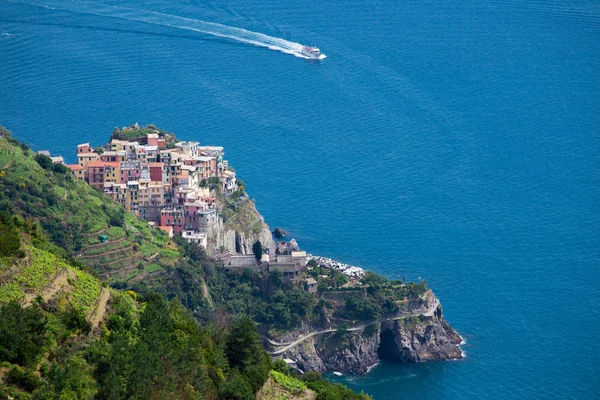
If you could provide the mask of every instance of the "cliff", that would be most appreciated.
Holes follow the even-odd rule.
[[[348,373],[364,374],[381,359],[403,362],[419,362],[433,360],[446,360],[463,358],[459,345],[462,340],[443,317],[442,306],[432,292],[428,291],[419,301],[412,302],[401,315],[382,319],[368,324],[357,325],[346,330],[331,329],[293,332],[280,339],[282,343],[289,346],[273,346],[273,342],[269,343],[275,348],[272,354],[295,361],[298,368],[303,371],[314,370],[322,372],[327,371],[338,371]],[[295,346],[288,345],[298,342]]]
[[[259,239],[264,249],[268,249],[268,253],[275,254],[275,246],[269,226],[265,222],[263,217],[257,210],[254,202],[245,195],[242,198],[233,200],[227,199],[221,200],[219,204],[220,210],[223,215],[223,221],[208,233],[208,253],[213,256],[216,251],[222,250],[242,254],[252,254],[252,246]]]

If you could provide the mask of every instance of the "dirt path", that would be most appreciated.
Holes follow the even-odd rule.
[[[110,292],[107,288],[103,288],[100,296],[100,300],[96,309],[93,316],[90,321],[92,327],[92,331],[97,327],[102,320],[106,312],[106,306],[108,301],[110,297]]]
[[[374,323],[378,323],[403,319],[409,316],[420,315],[427,317],[431,317],[434,315],[439,303],[439,299],[435,298],[426,311],[422,313],[404,313],[399,316],[391,318],[385,318],[348,328],[347,331],[356,331],[361,330]],[[286,344],[278,343],[267,338],[265,338],[269,343],[275,346],[285,346],[270,353],[272,355],[277,355],[283,353],[309,338],[314,336],[326,333],[336,332],[338,329],[327,329],[320,331],[314,332],[301,337],[293,342]],[[427,292],[424,297],[430,292]]]
[[[110,241],[103,243],[99,243],[87,246],[83,248],[82,247],[81,253],[85,253],[85,251],[92,249],[110,245],[118,244],[119,243],[125,241],[125,237],[118,239],[111,241]]]
[[[99,235],[104,232],[108,230],[109,228],[108,226],[96,232],[91,233],[83,235],[83,236],[87,238],[95,235]]]
[[[53,298],[61,291],[66,287],[68,289],[68,278],[76,279],[75,275],[71,270],[66,269],[61,271],[60,271],[51,283],[45,287],[41,294],[42,298],[47,302]],[[37,297],[39,293],[27,293],[23,301],[23,305],[26,307],[32,304],[33,299]]]
[[[208,290],[207,284],[205,283],[204,279],[201,279],[203,296],[208,302],[211,308],[213,308],[213,304],[212,299]]]
[[[81,259],[98,258],[105,256],[111,255],[119,253],[123,253],[125,252],[133,249],[133,244],[129,246],[124,248],[118,249],[103,253],[101,253],[93,255],[83,255],[79,258]]]
[[[99,274],[99,275],[102,279],[106,279],[114,275],[127,274],[129,273],[138,267],[134,265],[128,265],[130,266],[126,266],[119,269],[109,271],[105,273]]]

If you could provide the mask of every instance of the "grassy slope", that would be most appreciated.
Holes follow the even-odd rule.
[[[144,277],[150,273],[159,273],[166,268],[172,267],[180,254],[177,248],[162,231],[151,229],[147,223],[131,213],[125,212],[108,197],[84,183],[74,182],[69,173],[63,174],[45,170],[35,161],[33,153],[0,138],[0,185],[3,189],[0,193],[0,210],[15,215],[35,218],[52,236],[52,240],[65,250],[65,255],[72,257],[80,255],[82,261],[91,266],[104,279],[112,282]],[[99,234],[107,234],[110,240],[104,244],[100,243],[98,238]]]
[[[307,388],[305,383],[299,380],[275,371],[271,371],[270,377],[257,394],[257,400],[313,400],[317,397],[315,392]]]

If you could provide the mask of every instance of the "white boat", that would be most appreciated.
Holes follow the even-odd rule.
[[[308,46],[304,46],[301,50],[300,53],[312,59],[319,59],[323,56],[319,48],[315,47]]]

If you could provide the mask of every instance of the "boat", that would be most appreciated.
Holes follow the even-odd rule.
[[[312,59],[320,59],[322,55],[322,54],[319,48],[315,47],[308,46],[304,46],[301,50],[301,54]]]

